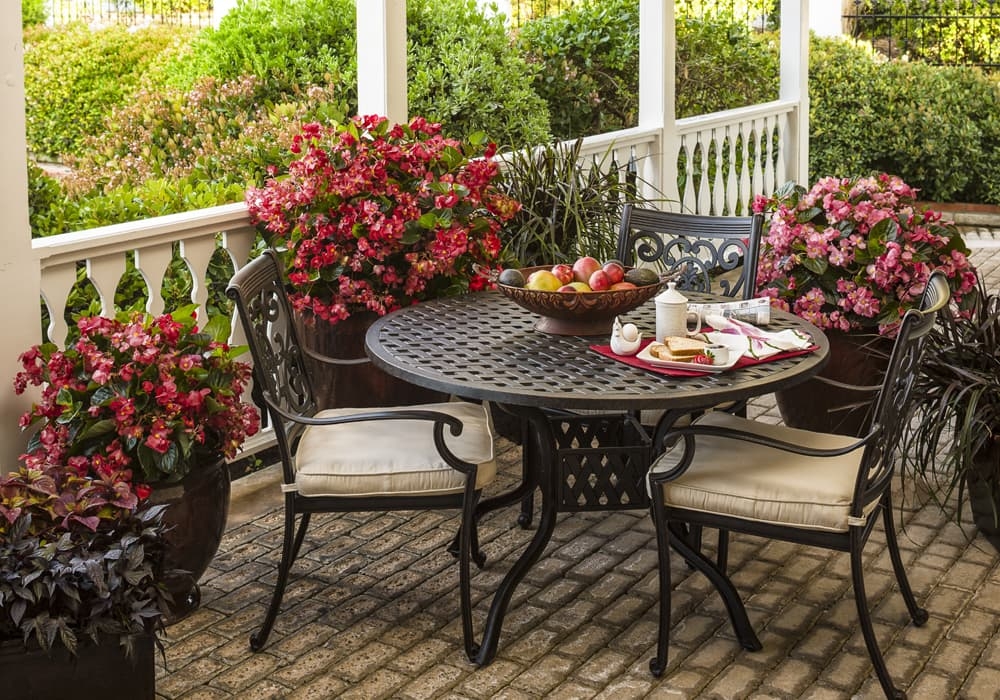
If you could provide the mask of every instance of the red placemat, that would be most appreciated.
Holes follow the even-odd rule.
[[[639,359],[635,356],[621,356],[614,353],[607,344],[591,344],[590,349],[609,358],[650,372],[679,377],[688,376],[703,376],[710,373],[705,371],[676,369],[651,365]],[[735,369],[763,363],[812,353],[819,348],[816,344],[803,349],[781,352],[765,358],[751,358],[744,355],[740,357],[731,369]],[[642,341],[640,350],[654,341],[650,339]]]

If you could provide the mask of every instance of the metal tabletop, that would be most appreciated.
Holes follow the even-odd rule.
[[[374,364],[390,374],[418,385],[471,399],[483,399],[514,406],[604,410],[657,408],[690,409],[764,394],[802,381],[818,372],[826,362],[829,349],[827,339],[817,327],[790,313],[773,311],[768,331],[795,327],[810,334],[820,349],[810,354],[697,377],[673,377],[626,365],[590,350],[590,344],[609,342],[607,337],[554,336],[533,329],[538,316],[496,292],[483,292],[428,301],[388,314],[374,323],[366,335],[366,349]],[[652,300],[622,316],[650,335],[655,327],[655,306]],[[711,301],[714,297],[686,292],[692,301]]]

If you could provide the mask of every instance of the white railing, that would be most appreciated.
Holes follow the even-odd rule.
[[[103,227],[33,240],[32,244],[41,272],[41,295],[50,319],[46,335],[56,343],[63,343],[67,332],[65,314],[70,296],[78,282],[80,267],[85,269],[85,276],[96,288],[103,315],[113,315],[115,292],[126,270],[128,257],[133,256],[135,268],[141,273],[147,292],[147,310],[155,315],[164,311],[164,300],[161,295],[164,278],[176,252],[184,262],[192,278],[192,302],[199,304],[199,322],[203,324],[208,293],[207,272],[211,260],[220,248],[225,251],[235,271],[247,261],[256,236],[243,202]]]
[[[755,195],[771,193],[789,179],[798,179],[798,135],[793,127],[799,106],[798,101],[776,101],[744,108],[678,120],[676,149],[677,197],[683,211],[702,214],[727,215],[746,215]]]

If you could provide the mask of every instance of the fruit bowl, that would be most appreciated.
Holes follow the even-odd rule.
[[[546,291],[506,285],[496,282],[497,289],[517,304],[537,314],[541,317],[535,325],[536,330],[552,334],[589,336],[610,334],[614,317],[634,309],[653,297],[662,287],[665,281],[662,277],[658,282],[630,289],[581,292]],[[537,266],[520,269],[526,279],[534,270],[549,270],[551,266]]]

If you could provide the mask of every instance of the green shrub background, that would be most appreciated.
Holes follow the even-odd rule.
[[[93,31],[80,23],[54,29],[43,26],[28,27],[24,33],[25,94],[28,144],[33,153],[50,157],[77,154],[86,135],[98,132],[114,106],[122,104],[143,85],[148,87],[156,79],[154,66],[187,45],[194,30],[180,27],[154,27],[131,30],[118,26]]]
[[[921,197],[928,200],[1000,203],[1000,168],[996,164],[995,151],[1000,141],[1000,92],[995,79],[972,67],[938,67],[916,62],[886,61],[864,46],[837,39],[814,39],[811,47],[810,74],[810,181],[824,175],[850,176],[881,170],[900,174],[910,185],[921,189]]]
[[[27,136],[32,154],[61,158],[74,168],[74,176],[57,183],[36,168],[29,169],[31,225],[36,237],[239,200],[246,185],[263,181],[268,166],[283,161],[294,125],[305,119],[339,120],[356,110],[355,0],[262,0],[240,3],[215,31],[168,27],[138,30],[32,26],[25,29]],[[638,0],[584,0],[564,15],[537,19],[510,33],[499,18],[484,17],[472,0],[408,0],[409,111],[443,123],[447,134],[462,138],[481,130],[504,147],[514,148],[635,126],[638,106]],[[810,181],[824,175],[852,176],[878,169],[898,173],[931,200],[1000,203],[1000,167],[993,156],[1000,139],[1000,96],[995,79],[971,68],[940,68],[916,62],[886,62],[865,46],[839,40],[813,39],[810,70]],[[777,34],[751,32],[742,21],[723,16],[698,20],[683,15],[677,18],[677,111],[680,118],[776,99],[778,80]]]

